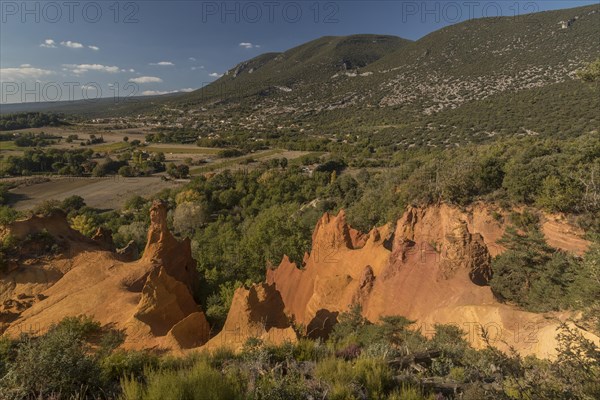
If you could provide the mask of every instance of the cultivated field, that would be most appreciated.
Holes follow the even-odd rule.
[[[70,196],[78,195],[83,198],[88,206],[101,209],[121,209],[125,201],[135,195],[150,196],[164,189],[171,188],[181,185],[183,181],[164,181],[159,176],[151,177],[127,178],[117,176],[99,178],[54,177],[45,182],[19,186],[11,190],[11,206],[18,210],[25,210],[30,209],[42,203],[46,200],[62,200]]]
[[[12,133],[38,133],[42,132],[63,138],[56,143],[42,148],[77,149],[91,148],[96,154],[94,158],[99,161],[108,156],[116,159],[121,153],[135,149],[150,153],[163,152],[167,163],[181,164],[186,163],[190,165],[190,176],[196,176],[208,173],[220,172],[227,169],[235,170],[256,168],[260,162],[275,158],[286,158],[291,163],[309,152],[274,149],[263,150],[231,158],[220,158],[218,154],[221,148],[198,147],[194,144],[145,143],[145,135],[151,132],[149,128],[106,130],[94,125],[76,125],[72,126],[37,128],[14,131]],[[183,181],[164,180],[165,172],[150,177],[126,178],[115,176],[103,178],[46,176],[47,181],[41,182],[29,179],[15,178],[0,179],[0,182],[8,180],[26,182],[11,190],[10,205],[19,210],[30,209],[46,200],[61,200],[73,195],[78,195],[84,198],[88,206],[103,209],[120,209],[127,199],[134,195],[150,196],[163,189],[181,185]],[[16,146],[13,141],[0,142],[0,164],[5,157],[21,155],[28,148]],[[90,135],[103,138],[104,143],[82,147],[81,143],[89,139]],[[66,140],[69,135],[78,135],[70,144]],[[139,140],[141,145],[134,147],[130,144],[134,140]],[[123,140],[127,136],[127,143]]]

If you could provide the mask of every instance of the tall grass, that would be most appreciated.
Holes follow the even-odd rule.
[[[243,399],[240,388],[241,382],[228,375],[223,374],[215,369],[205,360],[200,360],[189,369],[175,370],[158,369],[146,373],[146,383],[140,382],[133,378],[124,378],[121,383],[123,391],[122,400],[230,400]]]

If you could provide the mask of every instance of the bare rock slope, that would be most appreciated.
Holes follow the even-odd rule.
[[[28,244],[20,249],[20,257],[0,273],[0,333],[15,336],[24,330],[40,333],[66,316],[89,315],[101,323],[124,331],[126,348],[161,349],[176,352],[199,347],[210,351],[223,345],[239,351],[250,337],[276,344],[298,340],[295,328],[312,337],[326,336],[336,323],[339,313],[347,311],[354,304],[360,304],[365,317],[376,323],[382,316],[401,315],[414,320],[425,335],[431,334],[435,324],[455,324],[465,331],[474,347],[482,347],[481,329],[487,330],[493,343],[503,350],[511,346],[521,353],[551,358],[555,355],[557,326],[572,316],[568,313],[535,314],[498,302],[487,283],[492,274],[490,258],[506,250],[496,242],[505,232],[507,214],[488,205],[476,204],[465,210],[442,204],[423,208],[410,207],[396,224],[376,228],[365,234],[349,227],[343,210],[336,216],[325,214],[317,223],[312,239],[312,251],[305,255],[301,268],[285,257],[277,269],[267,269],[267,282],[236,290],[223,330],[212,338],[207,320],[192,296],[199,282],[188,239],[179,242],[167,229],[167,207],[158,201],[151,209],[151,222],[143,258],[127,263],[128,258],[115,252],[106,232],[99,232],[96,240],[88,239],[70,228],[64,215],[31,218],[0,228],[0,240],[10,235]],[[578,231],[558,215],[545,215],[541,223],[548,242],[558,248],[580,254],[589,246]],[[25,239],[41,233],[56,239],[56,251],[41,257],[33,256],[39,244]],[[596,336],[582,330],[585,336],[599,342]]]
[[[360,235],[347,226],[343,211],[336,217],[325,214],[318,223],[313,236],[312,253],[305,256],[302,270],[285,258],[277,269],[267,271],[267,282],[274,285],[281,294],[288,316],[306,327],[308,334],[322,334],[330,329],[339,313],[347,311],[352,304],[360,304],[365,317],[374,322],[383,316],[402,315],[417,321],[420,328],[425,334],[432,333],[435,324],[455,324],[467,332],[469,341],[477,347],[482,347],[481,328],[487,330],[494,344],[501,348],[514,347],[522,354],[534,354],[540,357],[553,357],[556,349],[556,327],[569,316],[562,314],[535,314],[498,302],[487,283],[491,276],[490,257],[505,250],[495,243],[506,228],[492,216],[492,210],[478,205],[464,211],[445,205],[424,208],[409,208],[397,223],[394,231],[388,226],[374,229],[366,235]],[[568,240],[556,240],[555,231],[573,231],[563,222],[552,218],[552,230],[545,230],[555,245],[569,251],[582,251],[587,243],[578,237],[573,248],[568,245]],[[587,336],[597,340],[593,335],[583,332]]]
[[[39,231],[42,226],[54,237],[61,241],[65,250],[62,254],[42,260],[35,265],[21,264],[7,275],[0,277],[3,286],[0,291],[6,304],[31,295],[36,299],[10,315],[4,326],[7,335],[17,335],[24,330],[39,334],[66,316],[89,315],[101,323],[122,330],[126,335],[125,348],[157,348],[175,351],[202,345],[208,340],[210,330],[204,314],[193,298],[194,285],[198,282],[195,264],[192,258],[189,241],[179,242],[168,231],[166,221],[167,207],[158,201],[151,209],[151,223],[144,255],[139,261],[123,262],[117,254],[108,250],[104,241],[99,243],[84,237],[69,227],[64,216],[38,217],[16,222],[5,229],[12,235],[20,236]]]

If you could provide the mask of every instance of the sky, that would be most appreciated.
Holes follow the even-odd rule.
[[[533,12],[597,4],[599,0],[543,1],[402,1],[345,0],[337,1],[180,1],[176,0],[122,1],[75,1],[71,0],[43,1],[0,1],[0,103],[89,99],[104,97],[125,98],[131,96],[160,94],[197,89],[213,81],[238,63],[266,52],[281,52],[321,36],[369,33],[396,35],[407,39],[416,40],[445,26],[474,18],[500,16],[520,16]]]

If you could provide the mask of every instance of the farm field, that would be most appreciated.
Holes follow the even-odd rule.
[[[117,129],[109,131],[94,125],[68,125],[70,126],[26,129],[13,131],[16,135],[24,133],[43,133],[62,138],[55,143],[44,147],[43,150],[56,149],[92,149],[95,154],[93,158],[97,163],[108,157],[116,159],[126,152],[137,150],[148,153],[163,153],[167,164],[189,164],[191,177],[209,173],[217,173],[226,169],[237,170],[250,170],[255,168],[262,162],[277,158],[286,158],[290,165],[298,164],[299,158],[312,153],[307,151],[290,151],[276,148],[257,151],[237,157],[227,158],[219,157],[219,152],[224,148],[206,147],[199,147],[194,144],[162,143],[145,144],[145,135],[150,132],[150,128],[134,129]],[[74,195],[82,196],[88,206],[103,209],[120,209],[126,200],[134,195],[150,196],[166,188],[171,188],[181,184],[177,181],[164,179],[167,175],[163,172],[150,177],[125,178],[120,176],[112,176],[103,178],[81,177],[66,177],[58,175],[46,175],[39,181],[23,183],[11,190],[9,204],[17,210],[25,210],[33,208],[46,200],[61,200]],[[14,141],[2,141],[0,145],[0,163],[11,156],[19,156],[32,147],[17,147]],[[82,146],[83,142],[89,139],[91,135],[103,138],[103,143]],[[67,142],[69,135],[77,135],[77,139]],[[134,146],[130,143],[136,139],[142,144]],[[5,178],[13,181],[21,178]]]
[[[82,178],[70,177],[52,178],[46,182],[20,186],[11,190],[11,206],[18,210],[25,210],[33,208],[47,200],[61,200],[74,195],[82,196],[88,206],[101,209],[121,209],[126,200],[135,195],[149,196],[164,189],[176,187],[183,183],[176,181],[163,181],[160,176],[128,178],[117,176],[103,178]]]

